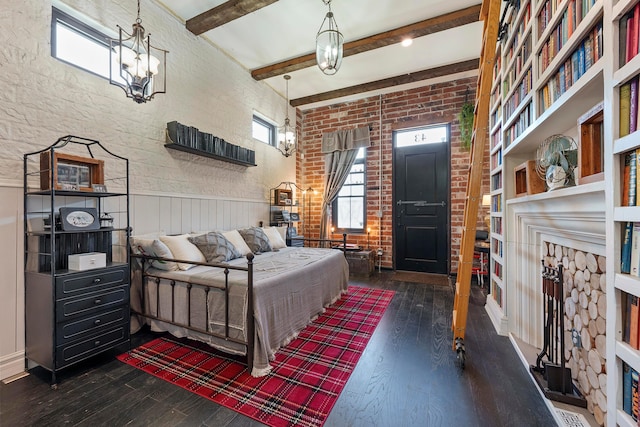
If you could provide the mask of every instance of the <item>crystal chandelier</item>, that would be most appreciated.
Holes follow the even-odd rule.
[[[331,75],[336,74],[342,62],[343,52],[343,36],[340,32],[331,9],[331,0],[321,0],[330,8],[326,15],[316,36],[316,57],[317,65],[324,74]]]
[[[289,116],[288,118],[289,102],[289,81],[291,77],[288,74],[283,76],[286,81],[286,117],[284,123],[284,125],[278,128],[278,142],[277,149],[286,157],[290,156],[296,151],[295,134],[295,129],[291,126]]]
[[[145,36],[145,30],[141,24],[140,13],[140,0],[138,0],[137,18],[132,27],[132,34],[127,33],[119,24],[119,39],[111,39],[110,72],[110,83],[120,87],[125,91],[127,97],[131,98],[138,103],[143,103],[152,99],[156,93],[165,93],[166,87],[166,55],[168,51],[154,47],[150,44],[150,35]]]

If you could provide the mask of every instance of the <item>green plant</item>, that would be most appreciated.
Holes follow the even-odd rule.
[[[461,138],[461,145],[463,149],[469,149],[471,145],[471,139],[473,130],[474,114],[474,104],[470,102],[465,102],[462,107],[460,112],[458,116]]]

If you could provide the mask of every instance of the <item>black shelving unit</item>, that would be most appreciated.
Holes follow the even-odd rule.
[[[130,278],[129,238],[130,234],[129,209],[129,160],[109,151],[98,141],[67,134],[45,149],[24,155],[24,271],[25,293],[25,368],[29,369],[29,361],[35,362],[51,372],[51,383],[53,388],[57,387],[56,373],[60,370],[112,348],[129,344],[130,312],[129,298]],[[75,270],[69,269],[69,256],[96,253],[107,260],[105,265],[97,264],[96,268]],[[102,221],[107,214],[114,221],[106,227]],[[65,218],[60,213],[60,207],[71,208]]]
[[[270,189],[270,226],[287,226],[286,240],[287,246],[304,246],[304,237],[301,233],[299,226],[302,222],[302,215],[304,208],[303,190],[293,182],[281,182],[279,185]],[[298,200],[303,200],[302,205]]]

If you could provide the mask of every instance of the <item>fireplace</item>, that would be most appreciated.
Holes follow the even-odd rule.
[[[512,199],[507,202],[506,254],[508,253],[505,282],[506,302],[502,318],[493,320],[499,332],[511,336],[514,343],[521,343],[536,348],[536,355],[544,348],[545,298],[542,289],[543,265],[551,267],[563,266],[563,304],[562,329],[564,336],[564,358],[566,366],[570,368],[573,381],[585,396],[588,410],[598,419],[602,420],[606,411],[605,335],[606,315],[606,283],[604,186],[601,182],[520,198]],[[526,364],[535,365],[535,355]]]

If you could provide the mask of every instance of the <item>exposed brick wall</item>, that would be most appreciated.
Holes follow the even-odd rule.
[[[367,154],[367,223],[371,230],[369,237],[371,248],[383,248],[382,267],[393,268],[392,200],[392,130],[430,124],[451,123],[451,231],[450,272],[456,272],[458,258],[469,164],[469,151],[461,149],[459,128],[457,116],[467,96],[470,101],[474,98],[477,79],[473,77],[362,99],[357,101],[336,104],[298,112],[297,120],[301,153],[298,159],[297,179],[303,188],[312,187],[320,192],[311,198],[310,208],[304,210],[311,213],[310,221],[302,227],[314,237],[319,235],[321,200],[324,187],[324,157],[320,152],[322,134],[341,129],[348,129],[370,125],[372,145]],[[350,236],[350,240],[366,247],[368,243],[366,234]],[[488,172],[483,180],[483,194],[489,189]],[[478,227],[483,226],[482,217],[485,213],[479,216]],[[488,155],[483,167],[488,171]],[[380,206],[380,194],[382,190],[382,206]],[[382,219],[376,215],[382,210]]]

